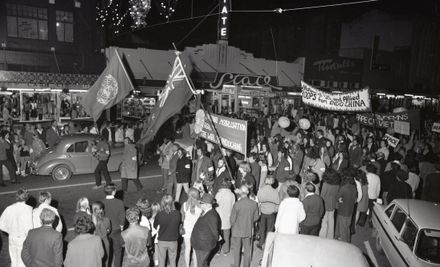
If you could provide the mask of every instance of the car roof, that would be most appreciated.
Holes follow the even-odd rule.
[[[66,135],[61,137],[60,143],[63,142],[70,142],[68,143],[79,141],[94,139],[98,138],[98,135],[91,134],[87,133],[74,133],[76,134],[72,134]]]
[[[403,209],[416,224],[420,229],[426,228],[427,229],[431,229],[440,230],[440,204],[438,203],[420,200],[412,199],[397,199],[393,201],[393,202]]]

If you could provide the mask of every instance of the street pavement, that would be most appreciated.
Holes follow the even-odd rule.
[[[76,202],[81,197],[87,197],[91,203],[104,198],[103,188],[96,190],[92,189],[95,183],[93,174],[86,175],[75,175],[70,180],[63,182],[58,182],[54,181],[48,176],[29,176],[20,179],[21,184],[15,185],[7,183],[8,187],[0,188],[0,213],[9,205],[15,202],[15,193],[18,188],[25,187],[29,190],[32,197],[28,204],[34,205],[36,204],[39,191],[51,191],[53,198],[53,205],[57,207],[66,228],[65,239],[66,245],[72,238],[73,216],[75,212]],[[161,195],[157,190],[161,188],[162,180],[160,174],[160,170],[157,164],[150,164],[140,167],[140,178],[144,188],[142,191],[137,192],[135,186],[129,181],[128,193],[123,195],[118,192],[119,198],[123,199],[125,206],[129,207],[133,206],[140,197],[144,196],[152,202],[160,202]],[[352,239],[352,243],[360,248],[369,261],[371,266],[384,267],[390,266],[386,257],[377,253],[374,246],[374,239],[371,234],[372,230],[368,227],[358,227],[355,234]],[[7,238],[7,234],[1,233],[0,246],[0,266],[5,267],[10,266]],[[226,256],[222,255],[215,255],[210,266],[218,267],[231,266],[232,262],[232,258],[230,254]],[[261,250],[254,246],[252,264],[252,266],[258,266],[263,254]],[[120,175],[117,173],[111,173],[112,180],[120,187]],[[179,262],[178,266],[184,266],[183,249],[179,258]],[[187,200],[184,191],[180,202]],[[341,257],[341,261],[350,260]]]

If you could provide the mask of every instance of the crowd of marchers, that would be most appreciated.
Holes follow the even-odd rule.
[[[175,141],[176,133],[185,138],[195,137],[193,119],[172,119],[173,130],[163,136],[163,141],[157,149],[163,182],[162,188],[157,193],[163,195],[161,203],[149,203],[148,196],[139,200],[135,206],[125,210],[123,202],[115,198],[116,187],[106,173],[106,162],[114,135],[105,132],[107,123],[99,132],[102,138],[93,152],[100,162],[96,189],[101,188],[101,173],[105,179],[105,199],[91,203],[85,198],[79,199],[74,220],[76,237],[68,244],[66,255],[63,256],[59,214],[51,205],[50,192],[41,192],[39,196],[40,205],[34,210],[25,204],[28,194],[24,188],[17,191],[17,203],[7,207],[0,217],[0,229],[9,234],[9,252],[13,266],[86,266],[157,266],[177,266],[179,244],[184,251],[185,266],[209,266],[212,256],[232,254],[233,266],[250,267],[254,243],[258,249],[264,249],[267,233],[312,235],[349,242],[357,227],[371,227],[371,210],[377,200],[386,204],[397,198],[417,198],[440,203],[440,168],[438,153],[440,149],[439,137],[434,133],[412,133],[408,136],[394,134],[400,141],[394,148],[383,138],[386,131],[361,126],[353,116],[341,116],[302,108],[289,111],[291,125],[285,129],[278,125],[278,115],[257,115],[239,114],[240,119],[248,120],[249,153],[245,157],[204,140],[196,138],[192,155]],[[144,158],[151,157],[146,149],[131,144],[132,153],[128,160],[133,160],[136,164],[126,165],[128,169],[136,168],[140,161],[135,155],[144,154]],[[143,190],[135,171],[132,175],[123,174],[121,169],[121,177],[134,180],[138,190]],[[299,126],[300,118],[308,118],[310,127]],[[120,139],[132,144],[132,139],[124,135]],[[188,199],[182,204],[183,190]]]

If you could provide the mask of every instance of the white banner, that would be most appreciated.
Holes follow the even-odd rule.
[[[434,122],[436,123],[433,123],[432,127],[432,131],[438,133],[440,133],[440,123],[438,122]]]
[[[302,101],[306,104],[318,108],[335,111],[367,111],[371,110],[371,103],[370,98],[369,89],[364,89],[343,93],[330,93],[322,91],[313,87],[302,81]]]
[[[392,136],[388,134],[385,134],[383,138],[385,140],[386,140],[391,147],[395,148],[398,144],[400,140],[399,139]]]

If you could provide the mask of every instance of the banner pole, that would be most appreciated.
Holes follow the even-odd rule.
[[[185,78],[190,88],[194,95],[198,95],[191,80],[190,79],[187,75],[184,68],[179,56],[180,52],[177,49],[174,43],[173,44],[179,64],[181,64],[183,73]],[[200,106],[201,106],[205,114],[207,114],[209,122],[214,131],[219,142],[220,148],[224,148],[220,137],[218,133],[217,129],[214,124],[211,117],[211,113],[205,109],[205,108],[202,102]],[[235,176],[234,178],[233,176],[225,155],[221,152],[223,160],[231,178],[235,180]],[[246,156],[246,150],[245,152],[245,158]]]
[[[118,59],[125,74],[126,75],[131,87],[132,87],[132,90],[136,89],[135,88],[131,80],[131,77],[129,76],[124,64],[123,63],[121,58],[119,54],[117,49],[115,47],[115,53]]]

